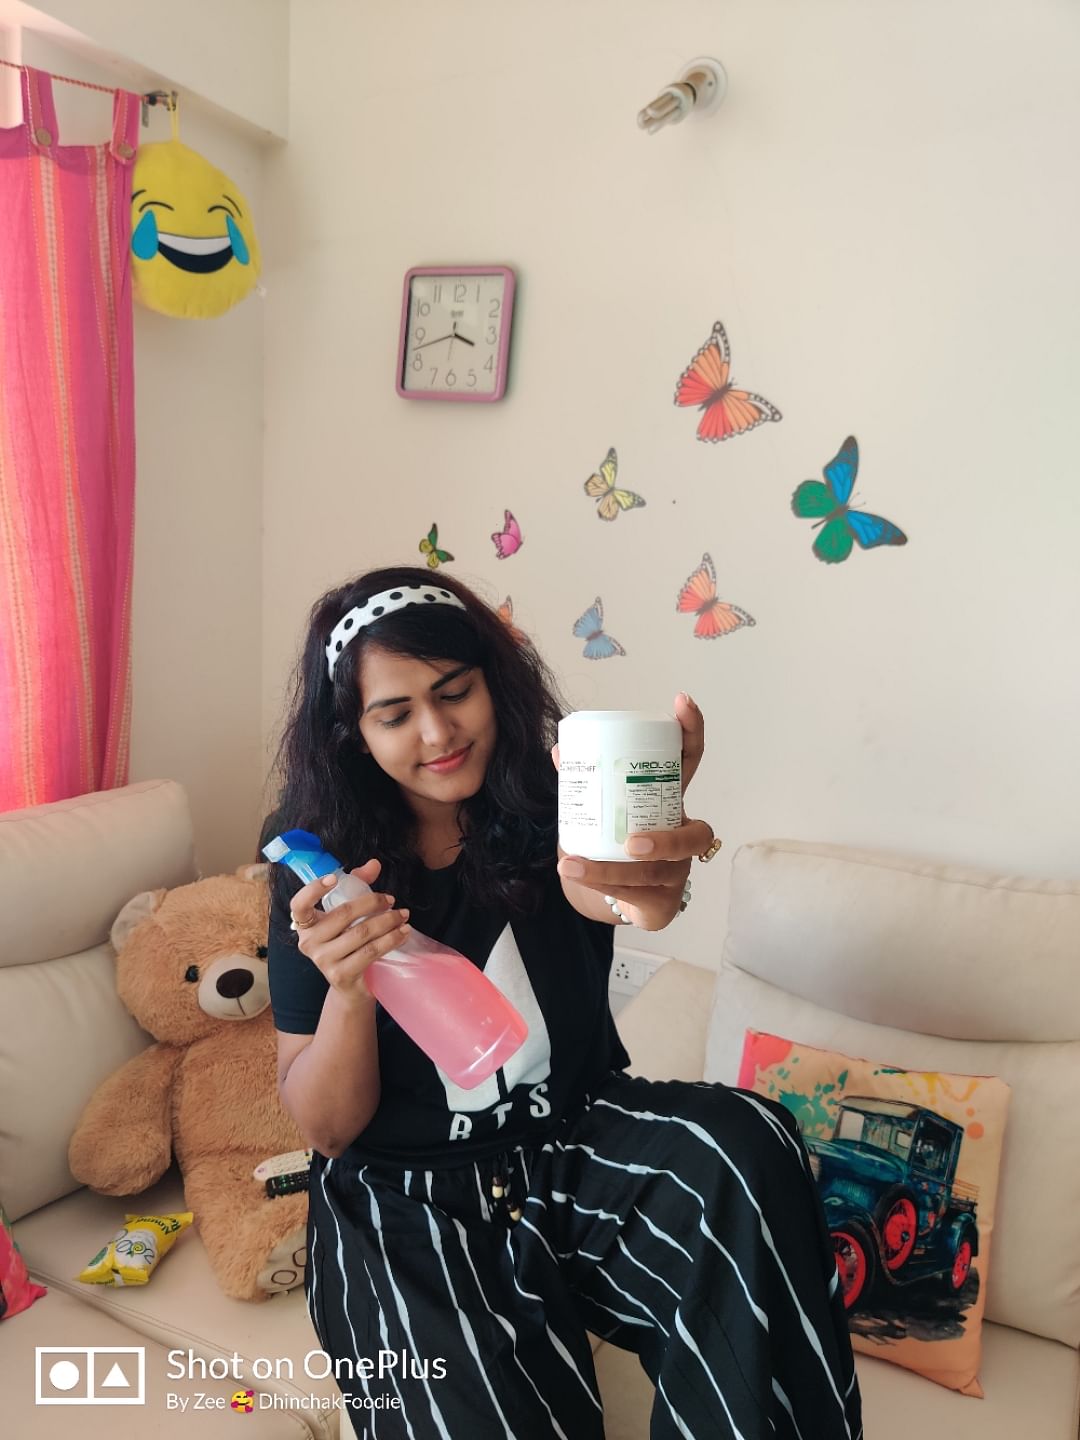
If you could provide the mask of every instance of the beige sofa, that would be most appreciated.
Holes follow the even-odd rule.
[[[1076,1440],[1080,1415],[1080,896],[1080,888],[838,847],[777,841],[745,845],[735,857],[726,940],[719,976],[675,962],[666,964],[620,1016],[620,1028],[638,1074],[734,1083],[747,1026],[911,1068],[1001,1075],[1012,1087],[991,1260],[981,1376],[985,1399],[966,1398],[880,1359],[857,1357],[867,1440]],[[603,1344],[595,1355],[606,1404],[609,1440],[646,1440],[649,1389],[634,1358]]]
[[[123,1222],[126,1203],[78,1188],[67,1168],[68,1139],[85,1102],[99,1081],[150,1042],[116,998],[109,928],[123,904],[142,889],[176,886],[195,878],[191,820],[184,791],[174,782],[149,782],[0,816],[0,912],[6,917],[0,948],[0,1195],[31,1273],[50,1291],[25,1312],[0,1322],[0,1433],[8,1440],[66,1440],[72,1435],[117,1440],[230,1437],[235,1440],[241,1425],[260,1440],[337,1440],[339,1415],[330,1406],[338,1392],[333,1380],[308,1377],[303,1357],[318,1347],[300,1290],[256,1305],[229,1299],[218,1290],[197,1233],[185,1231],[145,1287],[119,1289],[81,1284],[73,1278]],[[145,1348],[144,1405],[36,1406],[36,1348],[101,1347],[94,1359],[99,1383],[117,1360],[132,1388],[97,1392],[132,1399],[138,1380],[122,1347]],[[157,1213],[182,1210],[182,1187],[174,1170],[131,1203],[137,1209]],[[231,1395],[252,1388],[256,1410],[240,1418],[228,1407]],[[55,1357],[42,1357],[43,1394],[64,1396],[47,1382]],[[269,1361],[281,1376],[259,1380],[253,1372],[254,1361]],[[182,1351],[183,1377],[168,1355]],[[85,1367],[80,1355],[60,1357]],[[68,1397],[82,1397],[81,1382]]]
[[[736,857],[728,933],[720,975],[671,961],[619,1017],[637,1072],[733,1081],[747,1024],[906,1064],[1001,1074],[1014,1086],[986,1329],[983,1401],[962,1398],[878,1360],[860,1360],[868,1440],[896,1440],[917,1433],[954,1440],[1077,1440],[1080,1322],[1080,1016],[1076,977],[1080,937],[1080,892],[822,846],[777,842],[746,846]],[[261,1440],[337,1440],[336,1384],[310,1374],[316,1341],[299,1291],[252,1306],[218,1292],[196,1233],[187,1231],[144,1289],[82,1286],[72,1278],[122,1221],[125,1204],[78,1189],[66,1168],[67,1140],[85,1100],[99,1081],[149,1041],[116,1000],[108,928],[124,902],[141,889],[182,884],[195,874],[189,813],[181,787],[164,780],[0,816],[0,1151],[0,1194],[32,1272],[50,1291],[29,1310],[0,1324],[0,1430],[6,1438],[237,1436],[237,1424]],[[145,1406],[36,1407],[36,1348],[95,1347],[99,1382],[114,1359],[133,1380],[127,1346],[145,1350]],[[596,1342],[609,1440],[645,1440],[652,1394],[633,1357]],[[135,1202],[139,1209],[174,1210],[182,1204],[178,1178],[172,1173]],[[252,1388],[256,1411],[239,1422],[228,1407],[234,1390]]]

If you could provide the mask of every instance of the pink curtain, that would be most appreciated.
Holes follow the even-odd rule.
[[[61,146],[49,75],[27,67],[22,72],[23,124],[0,131],[0,811],[121,785],[127,781],[130,720],[130,618],[134,493],[133,351],[130,258],[131,171],[138,140],[139,96],[115,92],[111,140],[97,146]]]

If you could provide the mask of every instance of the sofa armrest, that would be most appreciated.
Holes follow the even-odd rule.
[[[716,972],[671,959],[661,966],[636,996],[623,1009],[617,1018],[617,1028],[631,1058],[630,1072],[650,1079],[701,1080],[703,1076],[706,1040]]]

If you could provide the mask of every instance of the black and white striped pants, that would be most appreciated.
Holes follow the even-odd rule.
[[[648,1081],[614,1073],[544,1147],[510,1154],[512,1202],[524,1211],[515,1224],[491,1193],[493,1160],[430,1172],[316,1160],[310,1191],[308,1303],[321,1347],[331,1356],[356,1433],[371,1440],[602,1440],[604,1422],[586,1330],[635,1352],[656,1387],[651,1440],[859,1440],[860,1400],[830,1239],[795,1121],[780,1105],[722,1085]]]

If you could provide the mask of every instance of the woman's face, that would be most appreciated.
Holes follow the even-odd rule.
[[[422,817],[437,818],[445,805],[455,807],[480,791],[496,743],[497,725],[492,701],[482,670],[451,660],[424,661],[391,653],[369,644],[362,656],[360,670],[360,733],[365,746],[382,770],[397,782],[411,808]]]

